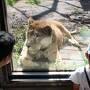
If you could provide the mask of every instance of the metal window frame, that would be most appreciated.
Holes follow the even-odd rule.
[[[9,64],[1,68],[2,72],[2,75],[3,77],[1,86],[5,88],[6,87],[20,87],[24,86],[22,87],[38,86],[50,86],[48,85],[55,86],[53,85],[58,86],[58,85],[61,86],[67,86],[65,87],[69,86],[71,87],[72,85],[70,84],[72,84],[70,80],[68,80],[69,75],[70,77],[70,72],[49,72],[51,73],[47,72],[12,72],[11,68],[11,64]],[[0,0],[0,30],[4,30],[4,31],[8,32],[7,17],[6,7],[5,4],[5,0]]]

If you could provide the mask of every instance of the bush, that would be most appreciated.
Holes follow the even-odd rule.
[[[12,6],[12,5],[16,3],[16,0],[6,0],[6,2],[7,4]]]
[[[28,0],[29,3],[34,4],[40,4],[40,0]]]
[[[16,3],[17,0],[6,0],[6,4],[11,5],[11,6]],[[27,0],[29,3],[34,4],[40,4],[40,0]]]

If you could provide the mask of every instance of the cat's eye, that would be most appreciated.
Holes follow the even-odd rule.
[[[29,34],[31,36],[33,36],[34,35],[34,31],[30,31]]]
[[[40,34],[38,33],[35,34],[36,37],[40,37]]]

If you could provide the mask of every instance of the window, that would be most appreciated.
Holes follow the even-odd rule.
[[[36,79],[40,78],[42,79],[43,77],[47,79],[50,78],[60,78],[65,79],[63,78],[68,78],[70,74],[70,71],[72,71],[81,66],[85,65],[87,62],[86,58],[84,56],[84,51],[85,51],[90,39],[89,32],[89,27],[85,24],[84,26],[79,19],[83,17],[79,12],[79,11],[80,10],[73,6],[71,7],[74,9],[74,13],[72,10],[70,15],[68,14],[66,14],[70,11],[70,7],[67,7],[67,12],[63,12],[65,8],[59,7],[62,5],[67,5],[68,3],[68,1],[64,2],[62,2],[58,0],[45,0],[47,1],[40,0],[42,1],[36,0],[38,2],[34,2],[34,0],[31,0],[33,4],[30,4],[29,0],[15,0],[9,1],[11,0],[6,0],[7,14],[7,22],[9,22],[3,27],[6,27],[8,23],[8,31],[8,32],[12,33],[15,36],[16,40],[16,44],[14,48],[13,54],[12,61],[8,67],[7,65],[7,69],[10,69],[10,73],[8,74],[12,77],[8,77],[11,79],[14,78],[18,79],[23,78],[21,79],[26,78],[24,79],[32,78]],[[80,32],[75,34],[76,35],[72,35],[80,44],[81,50],[75,46],[74,47],[71,43],[67,41],[67,38],[64,38],[64,41],[63,46],[60,50],[60,55],[61,53],[62,60],[59,60],[51,62],[48,61],[47,58],[45,60],[41,58],[39,61],[35,61],[35,59],[31,64],[26,61],[26,59],[24,63],[26,63],[26,67],[22,67],[17,63],[20,63],[19,60],[26,38],[27,27],[28,27],[27,23],[28,23],[27,21],[30,16],[31,16],[35,19],[54,19],[59,20],[71,31],[79,28]],[[72,22],[69,20],[72,19]],[[78,17],[80,14],[80,18]],[[73,21],[76,20],[76,22]],[[25,48],[24,52],[26,50]],[[49,39],[44,39],[47,40]],[[60,8],[60,12],[59,10]],[[74,19],[73,17],[74,15]],[[4,21],[3,23],[5,23]],[[38,53],[37,54],[38,56]]]
[[[25,1],[21,0],[21,1],[12,0],[12,2],[9,1],[9,0],[5,0],[7,1],[7,3],[8,25],[9,29],[7,30],[12,33],[16,38],[16,42],[17,40],[15,47],[13,57],[13,71],[20,71],[23,69],[18,64],[21,51],[22,51],[23,46],[26,39],[27,25],[27,21],[30,16],[31,16],[36,19],[42,19],[53,18],[57,19],[61,18],[59,21],[63,22],[66,27],[71,30],[74,29],[78,29],[79,26],[80,28],[80,35],[79,33],[72,36],[77,40],[77,41],[81,43],[81,47],[82,51],[81,51],[76,47],[66,41],[62,48],[61,50],[60,48],[60,53],[62,58],[61,62],[60,60],[57,60],[57,62],[50,62],[43,60],[37,60],[32,62],[28,62],[26,61],[22,63],[27,63],[27,65],[23,67],[25,70],[34,71],[32,70],[39,71],[37,70],[41,71],[45,70],[56,71],[65,70],[63,71],[71,70],[75,70],[77,68],[86,64],[86,59],[84,57],[84,52],[83,52],[86,48],[86,47],[89,42],[88,35],[89,36],[90,35],[84,34],[89,32],[89,28],[85,25],[82,25],[84,24],[78,26],[77,23],[79,23],[80,22],[74,23],[76,22],[72,23],[68,20],[68,18],[65,20],[66,19],[61,17],[65,17],[62,15],[67,15],[67,14],[69,10],[70,11],[68,6],[67,13],[65,12],[64,14],[63,12],[58,10],[59,9],[63,9],[61,8],[60,7],[61,3],[66,5],[69,2],[64,2],[64,3],[57,1],[59,0],[53,1],[45,1],[45,3],[42,1],[37,0],[37,2],[35,2],[32,0],[34,2],[30,2],[34,4],[30,4],[29,0]],[[77,16],[81,14],[76,14],[79,13],[79,9],[75,8],[74,13],[72,11],[70,12],[73,13],[70,17],[71,18],[74,20],[75,19],[79,17]],[[84,43],[84,39],[87,39],[86,41]],[[71,17],[75,16],[74,19]],[[87,32],[85,30],[86,28]],[[73,28],[70,27],[72,26]],[[69,26],[68,24],[69,22]],[[76,27],[75,26],[76,23]],[[86,45],[84,45],[85,43]],[[58,6],[58,9],[57,8]],[[76,15],[73,15],[74,14]],[[72,24],[74,25],[71,25]],[[28,65],[29,64],[31,65]]]

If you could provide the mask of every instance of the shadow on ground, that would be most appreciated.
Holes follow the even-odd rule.
[[[90,11],[90,0],[80,0],[81,5],[83,10],[86,11]]]

